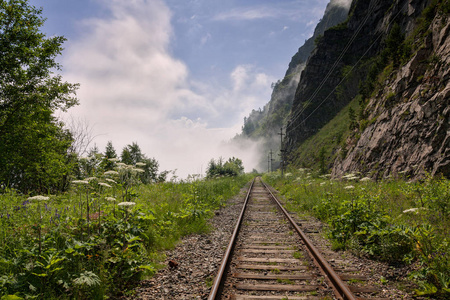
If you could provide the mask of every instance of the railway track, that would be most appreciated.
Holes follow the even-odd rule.
[[[376,297],[376,288],[368,287],[356,287],[348,284],[350,282],[365,281],[365,277],[354,273],[354,269],[344,269],[334,270],[286,211],[270,190],[260,179],[256,178],[249,189],[242,211],[209,295],[209,300],[220,299],[248,300],[257,299],[287,299],[291,300],[310,299],[384,299]]]

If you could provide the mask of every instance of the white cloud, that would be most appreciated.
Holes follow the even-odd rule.
[[[265,4],[243,7],[234,8],[217,14],[212,18],[215,21],[250,21],[264,19],[278,19],[282,18],[297,21],[301,20],[306,17],[309,18],[317,13],[315,10],[319,7],[316,5],[312,5],[307,1],[279,2],[275,1],[269,4]],[[340,4],[351,0],[337,0]],[[321,8],[319,17],[323,15],[323,11]],[[326,0],[320,0],[325,3]]]
[[[136,141],[147,155],[156,158],[160,163],[161,169],[178,169],[178,175],[183,176],[205,170],[207,162],[212,158],[234,156],[242,158],[246,167],[251,170],[257,162],[253,162],[255,155],[247,150],[253,148],[249,146],[243,151],[224,146],[222,142],[229,139],[239,132],[243,117],[253,108],[263,105],[270,97],[270,84],[274,79],[248,65],[237,66],[230,75],[230,82],[212,86],[196,82],[190,77],[188,68],[183,62],[173,57],[170,51],[170,43],[173,36],[171,24],[171,12],[161,0],[99,0],[109,11],[108,17],[85,20],[80,23],[81,29],[79,38],[70,41],[66,47],[62,63],[65,67],[64,78],[70,82],[79,82],[81,87],[78,93],[81,105],[71,110],[71,114],[86,119],[92,125],[97,136],[95,141],[102,152],[107,141],[111,140],[119,153],[126,144]]]
[[[212,37],[213,36],[209,33],[205,34],[203,37],[202,35],[201,42],[200,40],[201,45],[205,45]]]
[[[331,0],[331,5],[335,5],[344,7],[348,9],[348,7],[349,9],[353,0]]]
[[[214,20],[218,21],[233,20],[251,20],[277,17],[278,13],[276,11],[269,9],[269,7],[262,6],[260,7],[254,7],[234,9],[219,14],[214,17]]]

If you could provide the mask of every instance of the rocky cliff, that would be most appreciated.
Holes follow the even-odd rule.
[[[369,124],[360,134],[360,139],[348,140],[349,151],[343,160],[338,159],[333,165],[333,175],[339,175],[352,172],[362,172],[375,177],[382,177],[401,174],[411,177],[421,177],[426,171],[433,175],[440,174],[450,176],[450,34],[450,26],[447,0],[447,10],[442,6],[429,11],[427,16],[431,21],[422,36],[414,37],[418,49],[406,63],[388,74],[383,85],[370,99],[365,111]],[[407,14],[413,14],[414,7],[409,4]]]
[[[342,146],[332,150],[340,153],[332,165],[333,174],[337,176],[350,172],[364,172],[376,177],[402,172],[415,176],[425,171],[449,174],[449,127],[448,46],[448,12],[449,1],[409,0],[378,0],[362,1],[353,0],[349,16],[346,22],[325,31],[317,46],[309,58],[303,71],[297,88],[287,129],[286,147],[291,160],[295,160],[295,150],[327,124],[353,99],[358,96],[361,107],[355,125],[349,126],[353,130]]]

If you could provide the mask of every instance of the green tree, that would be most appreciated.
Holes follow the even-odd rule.
[[[121,155],[121,161],[127,165],[131,165],[143,170],[144,172],[140,173],[139,177],[142,183],[149,183],[160,182],[165,181],[167,173],[163,172],[158,175],[159,163],[153,158],[148,158],[142,152],[139,145],[135,142],[132,143],[123,148]]]
[[[216,161],[212,158],[208,164],[206,172],[208,178],[212,178],[216,176],[237,176],[243,173],[244,169],[243,164],[241,159],[233,157],[228,159],[224,164],[222,156]]]
[[[104,171],[111,170],[113,169],[115,164],[111,159],[113,159],[117,158],[117,154],[115,149],[113,146],[112,141],[108,141],[107,145],[106,146],[104,156],[102,161],[101,166]]]
[[[326,151],[324,147],[323,146],[320,150],[319,155],[319,164],[320,172],[321,174],[325,174],[327,171],[326,167],[326,163],[325,158],[326,160]]]
[[[61,54],[64,37],[58,36],[48,38],[38,30],[45,23],[41,15],[42,11],[30,5],[27,0],[1,0],[0,5],[0,181],[3,185],[24,191],[51,192],[65,187],[72,164],[67,152],[72,142],[71,133],[63,128],[63,124],[54,115],[55,110],[59,109],[64,111],[79,103],[74,94],[78,85],[64,82],[60,75],[54,74],[53,70],[60,70],[60,66],[55,60],[57,56]]]
[[[358,125],[356,121],[356,115],[355,111],[351,106],[348,111],[349,121],[349,129],[352,130],[353,130],[358,127]]]
[[[135,142],[132,143],[123,148],[121,156],[121,161],[126,164],[130,165],[134,165],[139,162],[141,162],[144,156],[143,155],[139,145]]]
[[[385,50],[387,55],[391,58],[394,66],[397,67],[400,63],[402,55],[403,50],[403,46],[404,36],[398,23],[394,23],[385,42],[386,46]]]

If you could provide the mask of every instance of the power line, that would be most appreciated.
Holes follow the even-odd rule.
[[[298,128],[301,124],[306,122],[317,110],[317,109],[321,107],[324,102],[329,98],[342,83],[353,71],[356,67],[367,54],[371,49],[378,41],[382,36],[381,32],[380,34],[369,47],[364,53],[352,67],[349,72],[347,72],[337,85],[335,87],[319,104],[303,121],[298,124],[293,128],[290,130],[292,131]],[[388,24],[389,27],[406,6],[409,3],[405,3],[405,4]],[[301,110],[300,114],[303,112]]]
[[[318,93],[330,76],[340,62],[347,51],[348,49],[356,38],[356,37],[362,29],[365,24],[369,18],[371,14],[372,10],[374,10],[375,6],[373,4],[371,8],[369,5],[369,9],[367,14],[364,20],[353,34],[350,40],[349,40],[344,48],[332,66],[332,67],[328,72],[319,85],[308,99],[308,100],[303,103],[303,106],[301,110],[295,115],[293,117],[290,122],[295,122],[297,118],[299,118],[301,115],[306,109],[314,98]]]

